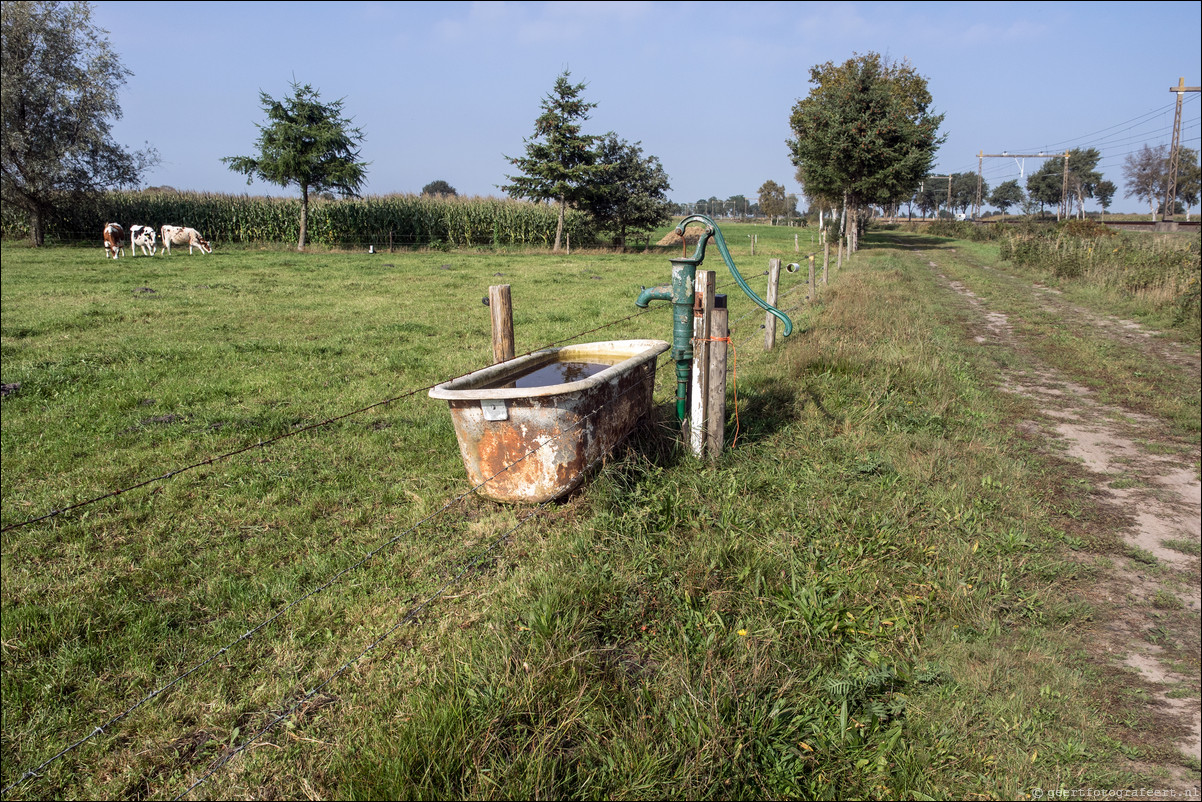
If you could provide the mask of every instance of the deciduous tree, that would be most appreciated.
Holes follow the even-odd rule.
[[[926,81],[907,61],[895,62],[870,52],[837,65],[831,62],[813,67],[810,72],[811,93],[794,106],[789,120],[795,138],[787,140],[790,156],[810,197],[844,198],[853,208],[868,204],[889,205],[910,197],[930,170],[937,148],[944,140],[938,131],[944,117],[930,112],[931,99]]]
[[[786,214],[788,210],[788,202],[784,186],[767,179],[758,190],[758,202],[762,213],[770,218],[771,224],[775,225],[776,218]]]
[[[1021,204],[1023,200],[1023,192],[1017,180],[1009,180],[997,186],[989,197],[989,203],[999,208],[1004,216],[1009,207]]]
[[[1102,175],[1096,169],[1101,157],[1100,151],[1094,148],[1074,149],[1069,152],[1068,169],[1068,187],[1071,196],[1076,198],[1078,215],[1084,219],[1084,207],[1086,199],[1094,196],[1097,183],[1102,180]],[[1066,213],[1070,210],[1066,208]]]
[[[421,195],[439,195],[457,197],[458,194],[455,188],[446,181],[441,179],[430,182],[421,189]]]
[[[526,155],[521,157],[504,157],[521,172],[515,176],[506,176],[511,183],[500,188],[511,196],[558,203],[559,213],[553,250],[560,250],[567,206],[581,204],[589,193],[596,164],[595,137],[582,133],[581,122],[589,118],[588,112],[597,106],[582,99],[585,83],[571,84],[569,71],[565,70],[556,80],[553,90],[541,102],[543,113],[536,119],[534,136],[526,140]]]
[[[1111,204],[1117,189],[1116,185],[1112,182],[1108,180],[1102,180],[1097,183],[1094,189],[1094,197],[1103,210],[1103,216]]]
[[[1064,199],[1063,186],[1063,163],[1062,158],[1049,158],[1038,170],[1027,177],[1026,186],[1028,194],[1032,200],[1039,203],[1041,213],[1045,206],[1054,206],[1060,207]]]
[[[108,32],[91,24],[91,5],[85,2],[5,1],[0,8],[0,100],[3,131],[0,164],[0,198],[24,212],[27,218],[30,242],[35,246],[43,245],[47,220],[58,203],[108,188],[138,186],[145,171],[159,161],[154,148],[131,152],[111,140],[111,123],[122,116],[117,93],[131,73],[122,64],[106,38]]]
[[[259,156],[234,156],[221,159],[231,170],[248,176],[248,184],[256,178],[284,187],[296,184],[301,191],[301,213],[298,250],[303,252],[306,242],[310,193],[334,192],[344,197],[356,197],[365,179],[367,163],[359,161],[359,145],[366,138],[361,129],[351,125],[351,120],[343,117],[343,99],[327,103],[320,102],[320,92],[309,85],[292,82],[292,95],[280,101],[261,91],[260,99],[268,120],[268,124],[258,124],[260,135],[257,141]]]

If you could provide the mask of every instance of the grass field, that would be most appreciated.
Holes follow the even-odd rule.
[[[316,797],[371,798],[1024,798],[1034,789],[1155,786],[1151,767],[1176,760],[1135,687],[1102,692],[1101,670],[1083,655],[1080,627],[1092,611],[1072,590],[1095,570],[1080,555],[1083,510],[1071,474],[1043,456],[1012,425],[1026,411],[995,387],[996,365],[965,335],[964,308],[937,288],[919,248],[946,248],[939,239],[894,232],[874,239],[794,316],[798,331],[773,352],[763,352],[761,322],[712,251],[705,263],[729,295],[737,368],[739,442],[712,465],[699,463],[675,446],[668,408],[674,378],[661,370],[656,417],[571,500],[531,511],[496,505],[470,495],[447,410],[422,389],[490,362],[488,285],[511,284],[519,354],[618,321],[584,339],[670,338],[670,311],[662,302],[633,317],[639,287],[669,281],[668,254],[478,252],[308,253],[253,249],[106,261],[99,250],[2,248],[2,382],[21,386],[2,400],[3,778],[7,798]],[[1166,398],[1144,404],[1184,442],[1197,441],[1197,388],[1169,371],[1118,383],[1102,369],[1112,358],[1086,339],[1048,344],[1067,363],[1085,360],[1118,396]],[[793,234],[810,250],[810,229],[723,226],[739,268],[762,293],[768,257],[795,259]],[[22,522],[189,466],[187,471],[37,523]],[[799,306],[802,271],[784,278],[782,307]],[[959,244],[977,263],[997,264],[991,246]],[[71,746],[33,779],[22,775]]]

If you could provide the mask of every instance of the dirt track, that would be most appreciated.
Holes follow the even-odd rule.
[[[1006,350],[999,364],[1023,366],[1002,369],[1000,388],[1035,402],[1038,418],[1016,423],[1050,455],[1075,464],[1095,491],[1085,497],[1098,513],[1089,517],[1102,537],[1118,534],[1127,548],[1120,555],[1081,555],[1103,568],[1085,592],[1096,614],[1087,637],[1093,659],[1121,681],[1144,688],[1161,730],[1186,757],[1202,761],[1199,648],[1199,544],[1202,539],[1202,488],[1197,471],[1199,456],[1196,444],[1183,456],[1180,442],[1166,449],[1166,426],[1154,417],[1101,402],[1082,380],[1043,363],[1013,327],[1003,299],[986,304],[968,285],[948,278],[940,264],[957,258],[953,251],[928,251],[924,257],[939,280],[969,305],[976,341],[986,347]],[[1139,350],[1145,359],[1192,376],[1196,387],[1200,373],[1199,355],[1140,328],[1137,323],[1099,316],[1065,301],[1058,292],[994,270],[994,277],[1006,281],[1008,291],[1027,292],[1063,326],[1088,326],[1090,331]],[[1166,794],[1198,799],[1199,785],[1177,761],[1157,767],[1170,779]]]

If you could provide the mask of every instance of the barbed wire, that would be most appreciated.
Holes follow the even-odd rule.
[[[109,499],[204,466],[214,464],[252,450],[266,446],[374,409],[400,401],[424,391],[428,391],[439,384],[468,376],[470,372],[414,389],[355,410],[300,427],[268,439],[259,441],[164,473],[126,487],[112,491],[0,528],[0,533],[11,531]],[[527,356],[543,349],[579,338],[630,320],[652,311],[651,307],[631,315],[531,350],[520,356]]]
[[[401,627],[413,620],[430,604],[459,582],[466,574],[503,544],[522,526],[540,511],[547,508],[550,502],[544,502],[504,533],[476,558],[469,563],[455,576],[419,605],[415,606],[399,621],[371,642],[368,646],[337,669],[325,680],[310,690],[261,729],[215,761],[205,773],[174,798],[182,799],[213,776],[221,768],[248,749],[261,738],[289,717],[366,655],[373,651],[385,640]],[[576,424],[555,437],[529,451],[520,458],[475,487],[473,492],[515,466],[520,462],[581,425],[589,418],[601,412],[602,407],[581,418]],[[642,389],[643,383],[638,381],[618,396],[619,398],[632,391]],[[657,374],[674,365],[670,359],[666,361],[655,370]]]
[[[399,628],[415,618],[422,610],[445,592],[507,540],[519,528],[541,511],[551,505],[549,501],[542,503],[492,544],[480,555],[424,602],[411,610],[403,619],[377,638],[365,649],[345,663],[325,680],[280,714],[265,727],[227,754],[223,756],[202,776],[174,799],[182,799],[237,755],[242,753],[265,734],[291,715],[310,699],[327,686]],[[507,471],[512,469],[520,462],[581,426],[591,417],[600,413],[605,407],[601,407],[583,416],[577,422],[546,442],[542,443],[473,488],[468,493],[473,492]],[[644,389],[644,382],[636,382],[621,393],[611,403],[631,392]],[[671,359],[666,361],[655,370],[657,374],[673,366]]]
[[[492,475],[448,502],[441,508],[415,523],[407,529],[369,552],[353,564],[337,572],[323,583],[285,605],[274,614],[167,683],[147,694],[137,702],[93,729],[35,767],[26,771],[15,781],[3,789],[3,795],[28,780],[39,775],[44,769],[121,721],[168,690],[213,662],[231,649],[248,640],[283,616],[304,601],[330,588],[343,577],[365,564],[377,555],[423,525],[433,520],[484,486],[542,449],[571,434],[593,416],[603,411],[603,407],[583,416],[574,424],[565,428],[557,435],[531,449]],[[620,394],[618,398],[645,385],[639,381]],[[574,335],[571,339],[599,330],[594,329]],[[650,311],[645,310],[622,320],[627,320]],[[656,372],[671,364],[667,361]],[[536,349],[524,355],[530,355],[541,349]],[[614,321],[610,326],[623,321]]]
[[[168,682],[153,690],[119,713],[111,717],[36,766],[23,772],[18,779],[3,789],[4,796],[28,780],[39,776],[48,767],[120,722],[271,625],[300,604],[335,585],[345,576],[361,567],[407,535],[438,517],[493,480],[550,444],[569,434],[594,415],[603,411],[604,406],[586,415],[556,436],[530,450],[489,477],[448,502],[442,507],[373,549],[355,562],[332,575],[324,582],[291,601],[236,639],[224,645]],[[265,728],[228,754],[182,793],[179,798],[187,795],[219,769],[290,715],[400,627],[411,620],[503,542],[519,527],[534,516],[534,511],[495,542],[490,548],[419,606],[412,608],[409,614],[272,721]],[[429,385],[305,427],[300,430],[263,441],[161,475],[137,484],[54,512],[58,514],[124,493],[197,467],[239,454],[410,396],[434,386]],[[649,313],[653,307],[529,351],[527,355],[562,342],[566,342]],[[51,517],[47,514],[4,529],[5,531]],[[645,387],[645,382],[636,382],[621,395]],[[657,374],[673,366],[672,360],[667,360],[656,370]],[[784,298],[809,284],[786,291]],[[754,308],[747,316],[755,314]]]

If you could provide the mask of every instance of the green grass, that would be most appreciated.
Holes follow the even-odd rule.
[[[699,464],[674,445],[667,408],[672,380],[662,370],[655,418],[570,501],[547,508],[489,552],[520,512],[470,497],[414,528],[467,489],[448,413],[423,392],[3,536],[3,779],[6,783],[226,645],[231,649],[11,793],[10,798],[172,796],[298,701],[296,714],[215,772],[192,796],[724,798],[1019,797],[1032,787],[1114,787],[1140,778],[1114,761],[1116,749],[1145,760],[1160,748],[1136,699],[1099,697],[1096,669],[1080,658],[1081,623],[1091,612],[1071,591],[1087,574],[1060,554],[1061,542],[1081,536],[1055,500],[1067,482],[1012,429],[1014,402],[990,389],[993,366],[964,332],[964,307],[938,288],[925,259],[881,238],[837,274],[783,346],[765,355],[755,313],[713,253],[707,261],[730,297],[739,400],[739,443],[713,464]],[[3,382],[22,386],[3,401],[3,521],[6,525],[476,369],[490,361],[487,286],[511,284],[518,353],[633,314],[638,287],[669,280],[665,254],[462,252],[359,255],[244,251],[107,262],[97,253],[3,248]],[[722,227],[741,270],[759,292],[769,257],[794,261],[793,236],[808,229]],[[588,338],[669,337],[666,305]],[[356,655],[476,559],[479,566],[361,661]],[[383,544],[389,545],[329,589],[286,607]],[[795,304],[801,272],[784,278],[782,307]],[[281,618],[243,641],[243,633],[286,608]],[[746,233],[762,235],[752,259]]]

